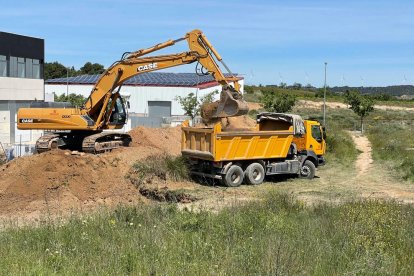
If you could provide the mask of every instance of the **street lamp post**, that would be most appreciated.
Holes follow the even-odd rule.
[[[68,99],[68,87],[69,79],[68,81],[69,75],[69,67],[65,68],[67,69],[67,88],[66,95]]]
[[[327,68],[327,62],[323,63],[325,64],[325,70],[324,87],[324,94],[323,111],[323,125],[326,126],[326,84]]]

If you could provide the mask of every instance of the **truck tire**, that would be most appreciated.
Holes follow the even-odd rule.
[[[229,187],[236,187],[240,186],[243,181],[244,177],[244,173],[241,167],[237,165],[232,165],[228,170],[226,174],[224,175],[223,180],[223,184]]]
[[[309,160],[306,160],[302,165],[299,175],[301,178],[312,179],[314,178],[316,170],[314,163]]]
[[[258,185],[262,183],[265,177],[265,173],[264,169],[262,165],[258,163],[251,163],[246,169],[244,173],[245,182],[248,184],[254,185]]]

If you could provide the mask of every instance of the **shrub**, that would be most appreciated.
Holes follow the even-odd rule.
[[[189,174],[186,159],[181,156],[173,156],[166,154],[162,155],[154,155],[150,156],[143,160],[140,160],[134,163],[127,176],[131,180],[134,185],[139,186],[146,183],[150,183],[154,181],[164,181],[168,180],[177,181],[185,180],[189,178]]]

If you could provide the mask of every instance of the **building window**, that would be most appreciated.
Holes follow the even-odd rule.
[[[21,78],[25,78],[25,59],[23,58],[18,57],[17,60],[18,77]]]
[[[0,77],[7,77],[7,60],[6,56],[0,55]]]
[[[17,57],[10,56],[10,77],[16,77],[18,76],[17,71]]]
[[[40,79],[41,78],[40,75],[40,61],[36,59],[33,59],[32,62],[32,77],[36,79]]]
[[[33,65],[32,63],[32,59],[28,58],[26,58],[26,64],[25,62],[26,68],[26,78],[33,78],[32,69]]]
[[[40,60],[36,59],[17,57],[10,56],[9,67],[9,73],[7,69],[8,65],[7,58],[8,57],[0,55],[0,77],[7,77],[7,76],[11,77],[26,78],[41,79],[41,74],[42,66]]]

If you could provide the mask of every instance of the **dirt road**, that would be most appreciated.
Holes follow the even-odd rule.
[[[362,177],[368,173],[372,166],[373,161],[372,156],[372,151],[371,144],[367,137],[360,134],[360,132],[350,132],[352,138],[354,143],[355,143],[357,149],[361,152],[358,157],[355,164],[355,168],[357,172],[357,178],[361,178]]]
[[[374,105],[374,108],[380,110],[385,110],[406,111],[414,111],[414,108],[412,107],[395,106],[389,105]],[[316,101],[304,100],[299,100],[298,102],[298,106],[309,108],[322,108],[323,104],[322,100],[317,102]],[[349,107],[344,103],[340,102],[326,102],[327,107],[335,109],[336,108],[340,108],[345,109]]]

